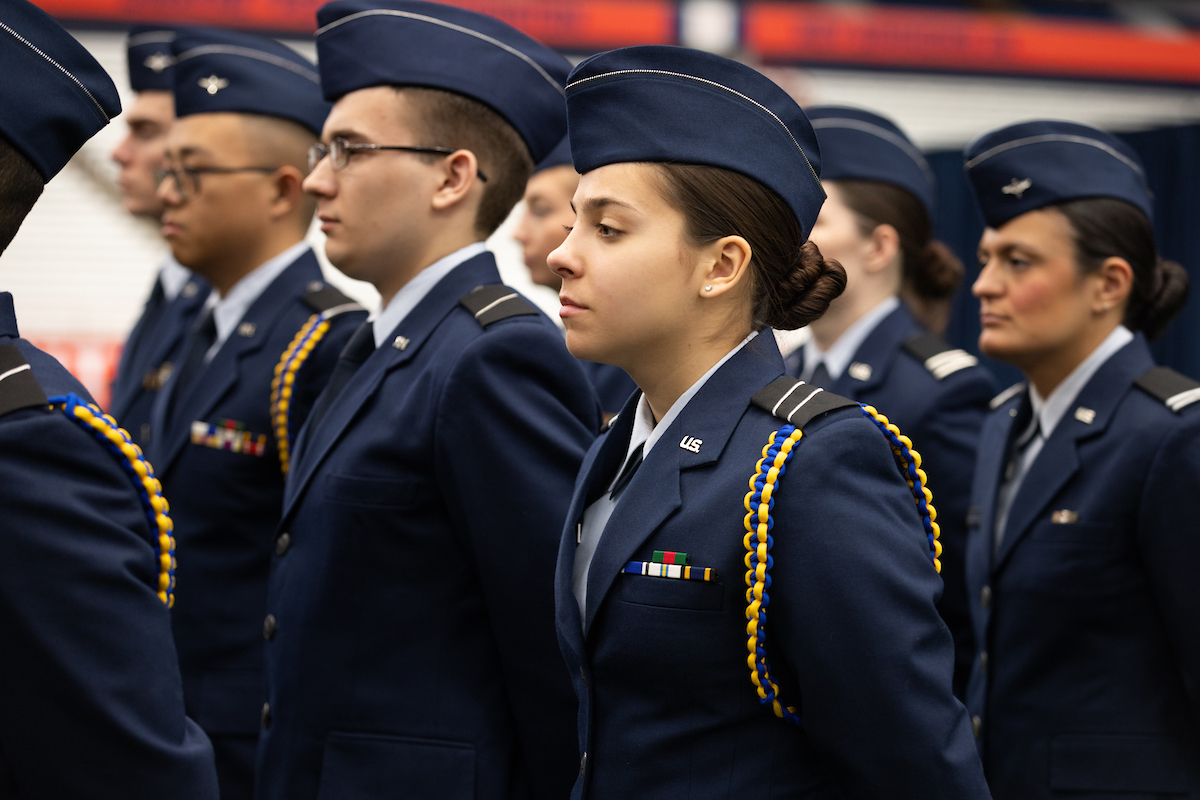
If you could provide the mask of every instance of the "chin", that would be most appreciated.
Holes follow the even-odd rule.
[[[979,348],[981,353],[990,358],[1007,363],[1018,364],[1022,361],[1026,349],[999,333],[992,331],[984,330],[981,334],[979,340]]]

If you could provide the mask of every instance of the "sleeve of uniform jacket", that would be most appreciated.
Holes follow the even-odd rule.
[[[896,800],[972,800],[989,796],[965,707],[952,696],[953,643],[936,610],[934,601],[941,588],[915,504],[882,433],[867,419],[843,413],[812,426],[800,441],[776,494],[774,563],[767,630],[767,651],[781,653],[786,676],[783,701],[799,707],[808,737],[825,758],[848,800],[886,797]],[[802,694],[787,696],[789,684]]]
[[[218,794],[211,747],[203,732],[186,717],[168,610],[156,593],[158,572],[148,524],[131,481],[111,453],[57,411],[27,409],[0,419],[0,653],[0,777],[7,771],[22,797],[215,800]]]
[[[499,654],[534,798],[559,798],[568,796],[578,770],[576,732],[577,703],[555,634],[553,582],[560,536],[578,469],[599,425],[599,407],[586,376],[548,321],[535,317],[519,317],[494,324],[466,348],[453,367],[439,405],[436,436],[439,482],[461,537],[473,555]]]

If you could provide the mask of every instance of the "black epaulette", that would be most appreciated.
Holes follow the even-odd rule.
[[[476,320],[485,328],[497,322],[511,317],[527,315],[536,315],[540,313],[534,305],[522,297],[514,289],[502,284],[479,286],[469,294],[459,299],[459,303],[473,314]]]
[[[1150,369],[1138,377],[1135,383],[1139,388],[1161,401],[1174,412],[1178,413],[1188,406],[1200,401],[1200,383],[1168,367],[1160,367]]]
[[[993,411],[1021,392],[1025,390],[1026,386],[1025,382],[1019,382],[1009,387],[1001,392],[989,401],[989,408]]]
[[[363,310],[362,306],[333,286],[319,282],[315,282],[309,285],[308,290],[302,298],[303,302],[317,313],[324,313],[326,320],[345,312]]]
[[[920,333],[909,337],[902,347],[920,362],[938,381],[961,370],[978,365],[978,359],[962,349],[952,347],[939,337],[929,333]]]
[[[45,407],[49,406],[47,396],[33,374],[30,366],[15,345],[0,345],[0,417],[21,409],[40,406]]]
[[[756,405],[801,430],[812,420],[831,411],[847,407],[858,408],[859,404],[852,400],[826,391],[787,375],[776,380],[756,393],[750,400]]]

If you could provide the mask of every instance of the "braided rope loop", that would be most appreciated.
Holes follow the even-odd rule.
[[[279,456],[282,473],[287,476],[290,466],[291,445],[290,436],[290,414],[295,376],[330,328],[325,311],[311,316],[296,334],[274,369],[274,376],[271,387],[270,408],[270,418]]]
[[[174,598],[176,559],[172,520],[169,515],[169,505],[162,493],[161,484],[154,475],[153,467],[144,457],[141,450],[111,416],[106,415],[98,406],[86,402],[73,393],[49,398],[50,407],[62,413],[92,435],[114,455],[122,468],[130,477],[137,492],[151,531],[156,532],[156,559],[159,568],[157,591],[159,599],[169,608],[173,606]]]

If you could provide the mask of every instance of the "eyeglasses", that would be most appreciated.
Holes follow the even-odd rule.
[[[154,172],[156,184],[160,184],[168,177],[173,179],[176,190],[184,201],[197,195],[201,190],[201,175],[210,174],[222,175],[249,172],[268,174],[276,172],[279,168],[262,166],[228,167],[208,166],[210,167],[184,167],[160,169]]]
[[[350,155],[357,152],[374,151],[393,151],[445,155],[450,155],[458,151],[439,147],[391,146],[367,143],[352,143],[341,137],[336,137],[330,144],[318,143],[311,146],[308,152],[308,159],[310,171],[315,169],[318,163],[326,157],[330,157],[334,171],[339,171],[348,166]],[[477,174],[481,181],[487,182],[488,178],[481,170],[477,169]]]

